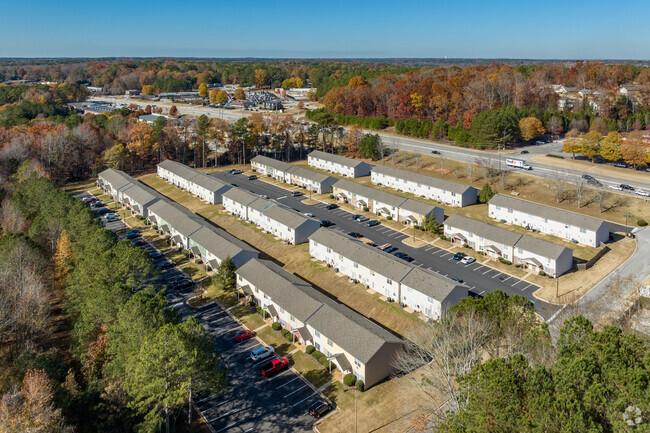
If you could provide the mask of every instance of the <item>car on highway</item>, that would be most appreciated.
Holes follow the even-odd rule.
[[[291,194],[294,198],[295,197],[303,195],[304,194],[300,191],[292,191]]]
[[[356,232],[351,232],[347,234],[349,235],[348,236],[352,237],[356,239],[360,238],[363,236],[360,233]]]
[[[635,187],[634,189],[632,186],[625,184],[621,184],[620,187],[624,190],[631,191],[635,191]]]
[[[519,153],[522,154],[527,154],[530,152],[526,150],[523,150]]]
[[[474,258],[469,256],[466,256],[462,258],[460,262],[463,264],[467,265],[475,262],[475,260]]]
[[[619,185],[610,185],[607,187],[613,190],[619,191],[623,191],[623,188]]]
[[[432,150],[431,153],[432,154],[436,155],[440,155],[440,152],[436,150]]]
[[[645,197],[650,197],[650,193],[646,191],[639,189],[638,188],[635,192],[635,194]]]
[[[593,178],[587,180],[587,184],[595,186],[602,187],[602,183],[599,181]]]
[[[458,253],[454,254],[453,259],[454,260],[458,261],[462,259],[466,256],[466,254],[461,252],[456,252]]]
[[[254,362],[260,361],[274,355],[275,352],[273,347],[271,346],[265,346],[267,347],[262,346],[252,351],[250,355],[250,359]]]
[[[327,220],[321,220],[320,222],[320,226],[323,227],[329,227],[333,225],[333,223],[331,221]]]
[[[369,221],[368,221],[364,224],[368,227],[372,227],[380,224],[381,223],[377,220],[371,220]]]
[[[255,334],[253,330],[247,329],[249,330],[242,330],[236,333],[233,338],[235,343],[238,343],[249,339],[253,337]]]
[[[457,282],[461,284],[465,283],[463,282],[465,281],[457,277],[454,277],[450,279],[452,279],[452,280]]]
[[[305,216],[308,217],[314,217],[314,215],[312,213],[308,212],[302,214]]]
[[[143,239],[139,238],[132,241],[132,244],[135,246],[140,247],[145,245],[148,243]]]
[[[311,405],[309,409],[309,414],[316,418],[320,418],[322,416],[326,413],[333,409],[331,404],[322,400],[319,400]]]
[[[248,180],[256,180],[257,178],[257,176],[255,175],[250,175],[249,177],[248,175]]]
[[[289,362],[287,358],[277,358],[272,360],[268,363],[262,366],[260,369],[262,376],[267,377],[274,375],[289,366]]]
[[[264,199],[269,199],[269,196],[268,196],[264,194],[260,194],[260,197]]]
[[[338,205],[336,204],[330,203],[332,204],[328,204],[326,207],[327,210],[332,210],[338,208]]]

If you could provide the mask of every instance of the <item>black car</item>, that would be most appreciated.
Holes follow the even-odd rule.
[[[587,184],[595,186],[602,186],[602,183],[597,180],[593,178],[587,180]]]
[[[407,254],[403,252],[397,252],[393,254],[395,255],[393,256],[400,258],[402,258]]]
[[[356,232],[351,232],[347,234],[349,235],[348,236],[352,237],[357,239],[362,237],[362,235],[360,233]]]
[[[94,209],[97,215],[102,216],[110,213],[114,213],[115,212],[110,209],[106,208],[101,208],[97,209]]]
[[[457,282],[461,284],[464,283],[464,280],[461,279],[456,277],[454,277],[450,279],[452,279],[452,280]]]
[[[312,404],[312,405],[309,409],[309,413],[316,418],[320,418],[323,415],[328,412],[333,408],[331,404],[320,400]]]
[[[165,260],[154,264],[161,269],[168,269],[173,267],[174,265],[174,263],[167,260]]]
[[[140,233],[138,232],[131,232],[126,234],[126,239],[135,239],[139,237],[140,237]]]
[[[432,150],[431,153],[432,154],[439,155],[440,153],[440,152],[436,150]]]
[[[320,222],[320,226],[323,227],[328,227],[333,225],[333,223],[331,221],[327,220],[321,220]]]
[[[635,187],[634,189],[632,186],[625,184],[621,184],[620,186],[623,190],[634,191],[635,191]]]
[[[590,180],[594,179],[591,175],[585,174],[584,175],[583,173],[582,178],[586,180]]]
[[[255,175],[250,175],[249,177],[248,175],[248,180],[256,180],[257,178],[257,176]]]
[[[327,210],[332,210],[338,208],[338,206],[339,205],[331,203],[333,204],[328,204],[326,207]]]
[[[150,257],[155,261],[164,257],[166,256],[162,253],[158,251],[155,251],[150,253]]]
[[[530,152],[526,150],[523,150],[519,153],[522,154],[527,154]]]
[[[453,260],[457,260],[456,261],[460,260],[466,256],[466,254],[461,252],[457,252],[453,257]]]
[[[181,279],[174,280],[171,285],[172,289],[179,290],[194,286],[194,281],[188,278],[179,278]]]
[[[234,187],[238,187],[238,184],[234,183],[229,184]]]

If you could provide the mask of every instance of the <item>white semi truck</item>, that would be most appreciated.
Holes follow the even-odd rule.
[[[517,159],[506,158],[506,165],[512,167],[519,168],[527,170],[531,170],[532,166],[528,165],[525,161]]]

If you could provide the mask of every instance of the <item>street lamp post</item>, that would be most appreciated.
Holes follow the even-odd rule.
[[[625,216],[625,220],[626,236],[628,236],[628,218],[631,218],[633,215],[628,212],[626,212],[624,216]]]

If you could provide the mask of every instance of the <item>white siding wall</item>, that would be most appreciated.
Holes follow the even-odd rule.
[[[405,192],[409,192],[419,196],[435,200],[444,204],[460,207],[464,205],[463,198],[461,194],[424,185],[379,173],[371,172],[371,181],[376,184],[380,184],[386,186]]]
[[[414,289],[402,284],[401,291],[401,302],[417,311],[421,312],[425,315],[435,320],[441,317],[442,311],[442,307],[440,302]]]

